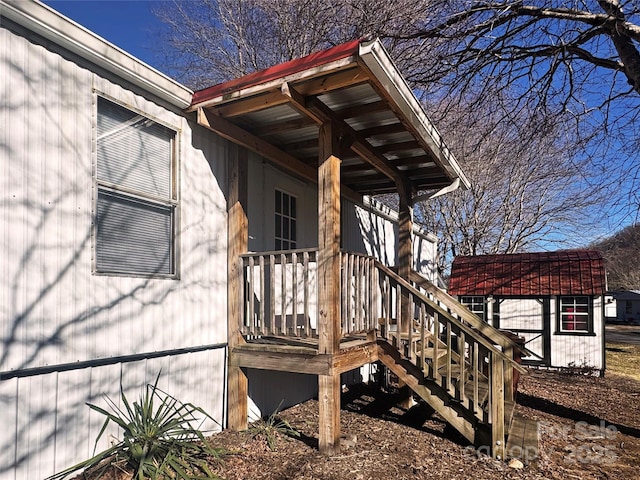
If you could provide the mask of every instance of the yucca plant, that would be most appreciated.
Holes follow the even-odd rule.
[[[157,480],[161,479],[194,480],[216,478],[210,470],[207,460],[219,459],[222,452],[208,443],[199,427],[206,418],[213,420],[203,409],[190,403],[183,403],[157,387],[159,373],[153,385],[147,385],[139,400],[131,403],[120,386],[121,408],[108,395],[104,397],[111,411],[106,410],[96,405],[87,404],[90,408],[106,417],[95,443],[94,452],[108,425],[112,422],[122,429],[122,440],[91,458],[51,476],[46,480],[58,480],[78,470],[94,469],[98,479],[112,465],[125,465],[132,469],[136,480]]]

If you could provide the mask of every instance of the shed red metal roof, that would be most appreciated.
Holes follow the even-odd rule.
[[[606,282],[603,259],[599,252],[591,250],[568,250],[566,251],[497,255],[465,256],[456,257],[453,262],[448,292],[452,295],[538,296],[543,295],[600,295],[606,291]]]

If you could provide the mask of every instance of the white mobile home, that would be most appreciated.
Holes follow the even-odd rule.
[[[204,407],[215,419],[207,428],[244,428],[250,415],[269,413],[282,399],[288,405],[318,394],[321,399],[319,445],[324,452],[339,448],[339,393],[344,375],[378,359],[395,371],[471,441],[479,442],[488,431],[497,456],[508,428],[500,414],[513,400],[509,377],[515,368],[509,342],[490,328],[476,335],[472,317],[464,322],[454,315],[435,315],[435,303],[411,284],[417,276],[427,290],[434,277],[435,238],[413,228],[411,204],[418,191],[468,187],[468,181],[379,41],[352,42],[194,93],[36,1],[1,0],[0,9],[1,102],[0,163],[2,169],[0,323],[0,476],[24,480],[43,478],[89,456],[102,421],[83,404],[101,402],[103,393],[116,398],[120,384],[131,396],[160,373],[160,387],[182,400]],[[461,369],[486,384],[483,365],[500,370],[505,385],[483,385],[500,391],[487,401],[450,374]],[[398,193],[400,206],[398,214],[367,200],[367,194]],[[464,345],[443,342],[441,332],[466,333]],[[454,356],[427,358],[428,348],[458,350]],[[459,402],[440,402],[441,396],[468,397],[470,409]],[[478,362],[465,355],[470,351],[482,351]]]

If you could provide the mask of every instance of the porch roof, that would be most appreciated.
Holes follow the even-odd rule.
[[[189,111],[198,111],[198,122],[230,140],[244,146],[296,175],[317,182],[320,125],[329,121],[336,127],[339,139],[343,193],[374,194],[393,192],[408,187],[410,194],[423,190],[439,189],[451,185],[469,188],[469,182],[437,130],[427,117],[423,109],[379,40],[369,41],[354,41],[227,82],[195,92]]]
[[[602,295],[606,290],[606,282],[603,258],[600,252],[591,250],[568,250],[564,251],[496,255],[458,256],[453,260],[448,292],[452,295],[542,296],[553,295]]]

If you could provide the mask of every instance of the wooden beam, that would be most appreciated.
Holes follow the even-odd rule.
[[[259,348],[251,349],[243,347],[233,351],[231,356],[233,359],[232,364],[239,367],[288,372],[317,375],[330,375],[332,368],[331,364],[332,360],[330,355],[304,354],[300,353],[264,351]]]
[[[372,336],[369,343],[342,350],[339,353],[332,356],[332,368],[330,372],[339,374],[347,372],[378,360],[378,349],[375,336]]]
[[[302,179],[317,183],[318,179],[316,169],[302,162],[293,156],[225,119],[218,117],[206,109],[199,108],[197,112],[198,124],[216,133],[222,137],[251,151],[261,156],[290,173]],[[362,195],[344,186],[339,190],[344,197],[357,202],[362,202]]]
[[[281,91],[275,90],[241,99],[216,107],[215,108],[216,115],[225,118],[230,118],[250,113],[256,112],[280,105],[288,103],[288,99],[282,96]]]
[[[368,115],[372,113],[376,113],[382,111],[388,110],[388,107],[386,103],[382,101],[378,101],[365,104],[342,108],[334,112],[338,118],[343,119],[353,118]]]
[[[401,195],[410,195],[410,192],[405,190],[407,183],[400,171],[395,166],[391,165],[385,157],[377,152],[375,148],[364,138],[341,118],[340,118],[317,98],[312,98],[307,101],[309,110],[331,121],[335,128],[339,128],[342,134],[353,139],[351,146],[351,150],[386,176],[395,182],[397,189]]]
[[[326,121],[327,119],[320,116],[309,110],[306,106],[306,102],[304,96],[302,95],[293,88],[290,87],[288,83],[284,82],[281,87],[281,93],[288,99],[291,106],[300,113],[310,118],[319,125]]]
[[[242,272],[240,268],[240,255],[248,251],[248,227],[247,210],[248,190],[247,186],[248,170],[248,158],[247,151],[235,145],[231,145],[229,149],[228,176],[228,245],[227,249],[228,259],[227,293],[228,311],[227,319],[228,323],[228,343],[230,351],[243,341],[240,331],[242,316],[240,304],[240,290],[242,286]],[[248,407],[247,401],[248,395],[248,380],[243,370],[239,366],[235,366],[230,363],[228,369],[228,428],[237,431],[247,429]]]
[[[359,68],[350,68],[338,73],[333,73],[329,76],[320,76],[310,80],[301,82],[295,82],[295,88],[302,96],[317,96],[334,90],[365,83],[369,81],[370,77],[368,73]]]
[[[312,168],[290,155],[269,143],[226,120],[213,114],[205,109],[198,109],[198,124],[199,124],[215,132],[224,138],[242,146],[257,154],[266,158],[277,165],[298,176],[310,181],[317,182],[317,172]]]
[[[378,137],[390,135],[397,133],[400,133],[405,131],[403,124],[399,122],[396,123],[376,126],[360,130],[357,132],[364,138]]]
[[[416,140],[407,141],[394,143],[390,143],[382,145],[375,147],[380,153],[385,153],[410,150],[421,149],[420,145]]]

